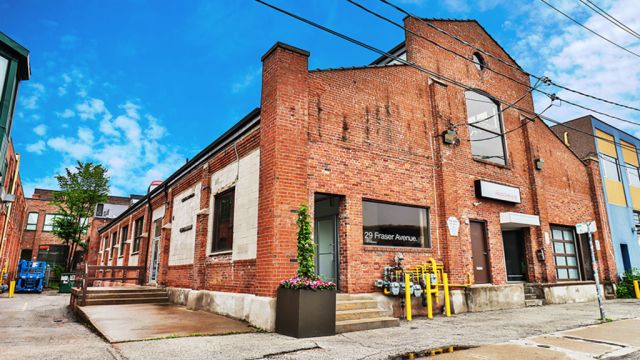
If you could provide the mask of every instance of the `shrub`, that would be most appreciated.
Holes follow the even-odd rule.
[[[618,282],[616,290],[616,296],[619,298],[635,298],[635,293],[633,283],[634,279],[640,281],[640,269],[635,268],[621,276],[621,280]]]

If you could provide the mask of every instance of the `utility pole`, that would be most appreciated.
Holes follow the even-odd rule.
[[[600,285],[598,266],[596,261],[594,247],[595,245],[593,241],[592,233],[596,231],[595,222],[591,221],[576,225],[577,233],[580,234],[587,233],[589,238],[589,244],[591,260],[592,264],[592,268],[594,272],[594,278],[596,287],[598,304],[599,305],[600,317],[602,321],[606,320],[606,315],[603,302],[602,291]]]

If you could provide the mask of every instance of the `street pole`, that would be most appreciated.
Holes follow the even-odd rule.
[[[606,320],[606,316],[603,301],[602,294],[599,277],[598,266],[595,258],[594,245],[592,235],[590,228],[591,222],[587,222],[587,231],[589,239],[589,245],[592,264],[592,268],[594,272],[594,277],[596,285],[597,296],[600,313],[600,317],[602,321]]]

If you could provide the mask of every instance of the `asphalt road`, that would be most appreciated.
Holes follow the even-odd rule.
[[[463,314],[451,318],[437,317],[432,320],[418,318],[411,322],[402,322],[401,327],[344,334],[330,337],[306,339],[296,339],[269,333],[263,333],[177,338],[123,343],[111,345],[82,324],[78,323],[67,310],[68,296],[54,293],[39,294],[18,294],[12,299],[0,298],[0,359],[186,359],[372,359],[387,359],[393,355],[455,345],[478,346],[510,342],[522,345],[543,334],[551,334],[597,324],[598,310],[595,304],[567,304],[503,311]],[[613,320],[630,319],[640,317],[640,300],[627,301],[617,300],[606,302],[607,314]],[[613,327],[603,333],[622,341],[628,338],[621,329]],[[498,346],[498,353],[506,348]],[[478,348],[480,352],[484,354],[485,348]],[[640,356],[625,354],[631,358]]]

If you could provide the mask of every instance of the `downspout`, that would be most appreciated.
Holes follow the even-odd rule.
[[[144,266],[144,272],[143,281],[147,281],[147,276],[149,253],[149,247],[151,244],[151,240],[152,218],[152,210],[151,197],[149,196],[147,200],[148,202],[147,209],[148,207],[147,220],[147,243],[145,247]]]

